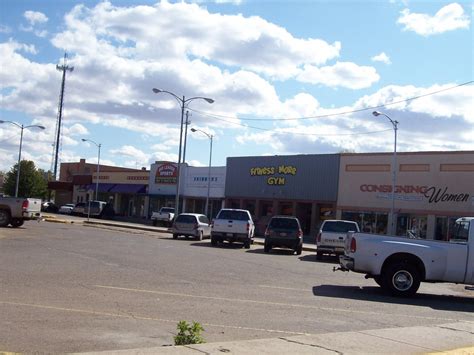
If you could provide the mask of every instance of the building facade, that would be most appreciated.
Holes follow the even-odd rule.
[[[342,154],[340,160],[340,169],[337,206],[337,217],[357,221],[363,231],[384,234],[390,230],[392,197],[395,199],[396,235],[411,235],[420,238],[446,240],[457,217],[474,215],[474,151],[460,152],[424,152],[402,153],[397,155],[395,196],[392,195],[392,153],[360,154]]]
[[[321,220],[333,217],[337,200],[339,165],[339,154],[333,154],[316,155],[272,156],[227,158],[227,168],[225,188],[226,207],[233,208],[241,208],[249,210],[255,220],[258,234],[262,234],[268,222],[272,215],[293,215],[299,218],[304,234],[315,234]]]

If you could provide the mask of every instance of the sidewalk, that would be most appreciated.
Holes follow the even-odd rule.
[[[96,219],[90,218],[88,222],[87,219],[80,219],[72,218],[66,215],[52,215],[46,214],[43,219],[48,222],[59,223],[79,223],[91,225],[98,225],[132,229],[152,232],[169,233],[171,234],[171,230],[166,227],[157,227],[143,224],[119,221],[113,220],[108,220]],[[303,243],[303,251],[316,252],[316,246],[312,244],[308,243]],[[260,245],[264,245],[264,237],[254,237],[254,244]]]
[[[346,332],[296,336],[242,341],[224,342],[182,346],[159,347],[83,353],[84,354],[180,354],[220,354],[224,353],[233,354],[449,354],[474,354],[474,322],[459,322],[440,325],[381,329],[356,332]]]

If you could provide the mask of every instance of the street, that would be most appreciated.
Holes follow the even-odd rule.
[[[461,321],[474,322],[474,292],[466,290],[463,285],[445,284],[423,284],[415,298],[402,299],[385,296],[373,280],[366,280],[362,274],[332,272],[336,259],[327,258],[322,262],[316,262],[315,253],[305,252],[299,257],[285,250],[275,250],[265,255],[262,245],[253,245],[248,251],[237,244],[214,248],[207,239],[201,242],[188,239],[173,240],[170,234],[77,224],[66,224],[27,222],[22,228],[0,228],[0,351],[60,353],[128,349],[172,345],[178,320],[198,321],[205,329],[203,336],[207,342],[272,338],[283,336],[440,324]]]

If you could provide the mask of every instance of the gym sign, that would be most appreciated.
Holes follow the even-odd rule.
[[[250,168],[250,176],[267,176],[266,181],[267,185],[276,185],[280,186],[286,184],[286,179],[285,175],[291,175],[295,176],[297,172],[297,168],[293,166],[289,165],[279,165],[281,166],[258,167],[254,167]]]

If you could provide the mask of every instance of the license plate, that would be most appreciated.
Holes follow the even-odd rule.
[[[287,235],[287,233],[283,232],[281,233],[280,234],[281,237],[286,237]]]
[[[231,233],[227,233],[226,235],[227,237],[231,237],[234,235]]]

